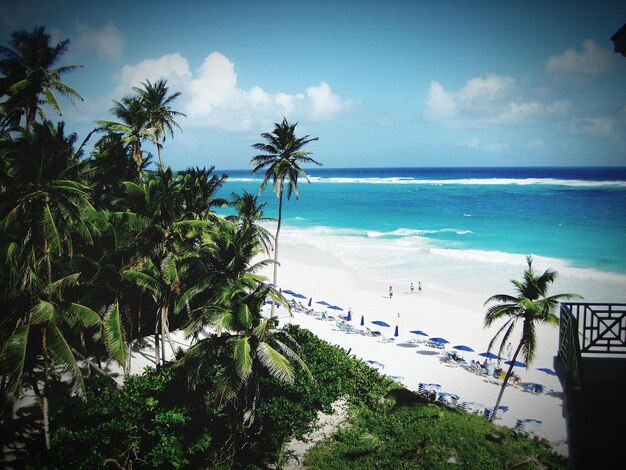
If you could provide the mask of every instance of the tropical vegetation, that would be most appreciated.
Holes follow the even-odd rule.
[[[509,362],[509,366],[500,389],[494,409],[498,410],[505,390],[513,373],[517,358],[521,354],[526,364],[531,364],[534,358],[537,344],[536,331],[536,326],[543,324],[553,326],[558,326],[559,319],[555,312],[561,301],[580,297],[575,294],[564,294],[548,295],[549,286],[554,282],[558,273],[549,267],[539,276],[535,271],[532,264],[533,260],[531,256],[527,256],[527,267],[524,273],[522,281],[512,280],[517,295],[499,294],[492,296],[485,302],[485,306],[490,304],[485,315],[484,324],[487,328],[499,320],[506,319],[489,343],[488,350],[492,349],[498,338],[500,338],[499,355],[502,356],[506,346],[508,344],[518,322],[522,323],[522,330],[519,342]],[[490,420],[494,421],[496,413],[492,413]]]
[[[340,396],[347,396],[355,413],[367,422],[377,421],[376,412],[391,417],[408,404],[431,421],[450,415],[449,433],[466,432],[466,415],[420,399],[356,359],[297,328],[280,328],[276,316],[263,314],[265,303],[289,305],[273,285],[258,271],[277,262],[277,241],[280,231],[283,191],[298,193],[297,178],[306,176],[301,164],[317,164],[302,147],[315,139],[294,136],[295,125],[284,121],[262,137],[269,143],[255,144],[254,171],[266,170],[262,189],[272,179],[279,198],[278,226],[275,237],[265,228],[265,204],[249,192],[224,199],[220,191],[228,176],[214,174],[214,167],[174,171],[161,160],[167,134],[180,127],[174,119],[183,115],[171,107],[180,93],[170,91],[165,81],[145,82],[112,106],[117,121],[99,120],[82,142],[60,122],[50,121],[44,111],[61,109],[52,91],[76,98],[78,94],[59,79],[78,66],[57,66],[69,44],[67,40],[53,45],[44,27],[15,32],[8,47],[0,48],[0,349],[0,429],[5,465],[33,468],[242,468],[281,465],[285,440],[305,434],[318,410],[327,410]],[[484,452],[500,449],[489,462],[501,467],[530,453],[547,468],[557,468],[561,461],[544,446],[509,431],[486,428],[483,422],[476,433],[495,432],[498,439],[483,443]],[[156,368],[131,376],[131,350],[137,346],[152,352]],[[185,351],[175,347],[170,331],[181,329],[193,344]],[[484,461],[458,449],[456,456],[469,467]],[[363,449],[350,453],[342,466],[371,462],[355,459],[369,452]],[[448,450],[432,453],[435,460],[422,459],[425,468],[436,467]],[[379,428],[368,428],[367,436],[388,432],[384,419]],[[158,149],[158,164],[151,170],[151,145]],[[230,206],[230,216],[218,216],[216,208]],[[92,149],[86,154],[86,143],[96,135]],[[421,419],[410,413],[406,419]]]

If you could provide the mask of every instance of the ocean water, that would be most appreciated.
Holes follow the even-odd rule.
[[[538,270],[550,267],[559,271],[558,292],[576,292],[590,301],[626,302],[626,168],[396,168],[328,169],[322,167],[306,169],[310,182],[299,180],[299,200],[294,196],[284,204],[281,241],[306,243],[327,250],[365,277],[384,282],[403,283],[416,282],[444,291],[483,294],[511,291],[509,279],[520,279],[525,267],[525,255],[532,255]],[[246,191],[257,195],[263,175],[251,175],[248,170],[225,170],[229,177],[222,190],[223,196]],[[266,216],[277,216],[277,200],[270,183],[260,198],[267,203]]]

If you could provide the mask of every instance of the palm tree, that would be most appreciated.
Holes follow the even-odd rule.
[[[137,93],[149,117],[149,127],[154,128],[154,140],[157,147],[159,166],[163,166],[161,155],[161,151],[166,135],[166,130],[173,138],[173,128],[175,127],[181,130],[181,126],[173,119],[178,116],[186,117],[186,114],[171,109],[171,103],[182,94],[177,92],[168,96],[169,90],[166,80],[162,79],[152,83],[148,80],[142,84],[142,88],[136,87],[133,88]]]
[[[253,423],[260,394],[259,386],[261,374],[265,371],[274,377],[291,384],[294,378],[294,370],[290,361],[296,362],[312,377],[310,371],[297,352],[298,344],[285,332],[276,328],[278,323],[276,317],[264,318],[261,312],[263,304],[268,295],[274,300],[285,304],[285,299],[274,290],[260,283],[252,290],[249,284],[243,278],[233,283],[222,284],[215,303],[207,308],[207,312],[210,316],[210,323],[217,329],[217,336],[211,336],[199,342],[189,350],[189,357],[193,358],[207,348],[211,349],[216,345],[225,347],[229,353],[231,360],[217,372],[215,394],[221,406],[239,397],[242,404],[241,415],[243,424],[248,427]]]
[[[271,179],[273,183],[273,189],[279,199],[279,203],[277,227],[275,236],[273,284],[277,287],[278,249],[278,242],[282,219],[283,196],[286,183],[288,200],[293,192],[298,199],[298,178],[302,176],[309,181],[305,172],[299,165],[306,164],[322,165],[309,156],[311,152],[302,150],[305,145],[319,138],[311,138],[307,135],[299,138],[295,136],[295,129],[298,123],[290,124],[284,117],[282,123],[275,123],[275,129],[270,133],[264,133],[260,135],[267,141],[263,143],[255,143],[252,148],[264,152],[252,158],[251,163],[254,167],[251,172],[254,174],[264,169],[265,171],[264,178],[260,188],[261,193]],[[272,303],[272,317],[274,308]]]
[[[253,232],[255,236],[262,245],[266,253],[269,253],[273,237],[269,231],[258,223],[272,222],[277,219],[265,217],[263,210],[267,203],[265,202],[259,203],[258,197],[244,191],[243,196],[233,193],[230,205],[237,209],[237,214],[228,216],[227,219],[238,224],[241,230]]]
[[[494,421],[505,389],[512,374],[515,363],[520,352],[526,364],[531,364],[535,356],[536,344],[536,337],[535,328],[536,324],[558,325],[559,319],[553,312],[558,306],[560,301],[581,297],[575,294],[560,294],[548,296],[549,285],[557,278],[557,272],[549,268],[538,277],[532,266],[532,256],[526,256],[528,267],[524,272],[524,277],[523,281],[512,280],[517,295],[498,294],[488,298],[484,305],[494,303],[487,310],[484,321],[485,327],[489,327],[495,322],[506,317],[505,323],[498,330],[490,342],[488,350],[491,349],[498,337],[502,337],[498,355],[502,354],[518,321],[522,321],[522,331],[520,341],[510,361],[510,365],[503,382],[490,421]]]
[[[119,134],[123,136],[123,142],[131,148],[131,153],[136,165],[138,174],[143,166],[142,142],[146,140],[155,142],[155,129],[151,127],[151,118],[140,98],[131,96],[126,96],[120,101],[114,101],[115,106],[110,109],[111,113],[117,117],[120,122],[105,120],[99,120],[95,122],[103,129],[115,134]]]
[[[212,212],[212,208],[226,205],[227,201],[225,199],[217,197],[217,193],[222,186],[227,177],[224,173],[222,176],[212,175],[214,167],[207,168],[189,168],[178,173],[177,178],[177,183],[180,187],[184,217],[187,219],[199,219],[206,220]]]
[[[9,46],[0,46],[0,71],[3,77],[0,81],[0,98],[6,95],[7,99],[1,104],[6,122],[3,124],[18,125],[21,117],[25,115],[25,128],[30,129],[37,113],[44,115],[40,105],[45,104],[49,105],[60,114],[61,110],[59,103],[54,94],[55,91],[67,97],[71,100],[75,98],[82,100],[81,96],[73,89],[61,81],[61,75],[83,66],[75,65],[55,67],[68,48],[69,40],[64,40],[55,46],[51,46],[51,38],[44,27],[37,27],[31,33],[20,29],[12,34]]]

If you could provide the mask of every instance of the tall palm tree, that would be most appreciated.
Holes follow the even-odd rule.
[[[7,97],[0,105],[3,110],[2,114],[6,120],[5,124],[18,125],[21,117],[25,116],[25,129],[30,129],[37,113],[44,115],[40,105],[45,104],[49,105],[60,114],[61,109],[54,91],[71,99],[83,99],[76,91],[61,81],[61,75],[83,66],[77,65],[71,65],[55,67],[68,48],[69,40],[64,40],[53,47],[50,35],[46,32],[44,27],[35,27],[32,32],[22,30],[14,31],[8,46],[0,46],[0,73],[4,76],[0,80],[0,98]]]
[[[554,313],[560,301],[581,297],[576,294],[560,294],[548,296],[548,289],[557,277],[557,272],[549,268],[542,274],[538,276],[532,265],[532,256],[526,256],[528,266],[524,273],[524,281],[511,280],[517,295],[498,294],[488,298],[484,305],[492,304],[487,310],[484,321],[485,327],[489,327],[495,322],[501,319],[506,319],[505,323],[500,327],[488,346],[490,351],[498,337],[502,337],[498,355],[502,355],[518,321],[522,321],[522,331],[519,343],[515,350],[498,396],[490,421],[494,421],[505,389],[512,374],[516,359],[520,353],[527,364],[532,363],[536,350],[536,335],[535,328],[536,324],[558,325],[559,319]]]
[[[114,101],[114,106],[110,109],[111,113],[119,119],[119,122],[107,120],[99,120],[95,122],[103,129],[113,133],[122,135],[124,143],[128,145],[137,168],[137,172],[140,172],[143,165],[142,143],[146,140],[153,142],[155,141],[155,130],[151,125],[151,118],[140,98],[132,96],[127,96],[118,101]]]
[[[182,94],[178,92],[168,95],[169,91],[166,80],[161,79],[153,83],[148,80],[139,87],[133,88],[138,95],[149,116],[149,127],[154,128],[154,140],[157,147],[159,166],[163,166],[161,155],[161,150],[166,137],[167,132],[173,137],[173,133],[174,127],[182,130],[178,123],[173,119],[178,116],[187,117],[184,113],[171,109],[171,103]]]
[[[282,123],[275,123],[274,131],[260,135],[267,141],[263,143],[256,143],[251,147],[262,152],[251,159],[253,174],[265,169],[264,178],[260,188],[260,193],[264,190],[269,181],[273,181],[273,189],[279,199],[278,217],[275,238],[273,284],[277,287],[278,249],[278,242],[282,220],[283,197],[285,186],[287,184],[287,200],[294,193],[298,199],[298,178],[302,176],[309,181],[305,172],[299,165],[308,164],[322,165],[311,157],[312,152],[303,150],[304,146],[318,138],[311,138],[307,135],[299,138],[294,134],[297,123],[291,125],[284,117]],[[272,304],[272,317],[274,309],[274,304]]]

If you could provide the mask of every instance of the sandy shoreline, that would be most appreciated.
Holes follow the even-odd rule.
[[[465,359],[483,360],[477,354],[485,351],[500,324],[487,330],[483,328],[484,302],[490,295],[501,292],[477,293],[473,295],[434,291],[425,283],[422,293],[410,293],[409,285],[393,285],[394,296],[389,300],[389,285],[361,277],[332,254],[296,240],[288,239],[279,246],[280,266],[278,276],[278,285],[306,296],[306,299],[295,299],[306,305],[313,296],[312,306],[318,311],[324,311],[325,307],[315,303],[322,300],[344,308],[345,312],[326,310],[330,313],[346,313],[350,307],[354,315],[350,325],[380,331],[386,336],[393,337],[395,326],[399,324],[399,336],[392,342],[385,343],[376,338],[339,331],[334,322],[320,320],[295,311],[293,318],[279,308],[276,312],[283,322],[292,322],[308,329],[324,340],[342,347],[363,360],[373,360],[385,365],[380,371],[388,375],[401,377],[400,381],[409,389],[417,390],[419,382],[439,383],[444,391],[460,395],[460,400],[482,403],[487,407],[494,406],[499,390],[498,386],[460,367],[454,367],[442,362],[439,351],[422,345],[416,347],[408,341],[418,337],[408,331],[419,329],[433,336],[443,337],[449,341],[447,349],[460,344],[468,345],[476,351],[462,353]],[[536,434],[550,441],[560,453],[567,453],[562,444],[566,441],[566,425],[563,410],[562,389],[557,379],[535,369],[541,367],[552,368],[558,342],[558,328],[540,326],[537,330],[539,340],[536,359],[529,368],[516,368],[523,382],[534,382],[543,384],[553,392],[538,395],[513,387],[506,390],[502,403],[510,408],[496,423],[513,427],[518,419],[532,418],[543,421]],[[372,324],[375,319],[388,323],[390,327],[379,327]],[[263,273],[271,279],[271,269]],[[366,325],[360,326],[361,315]]]

